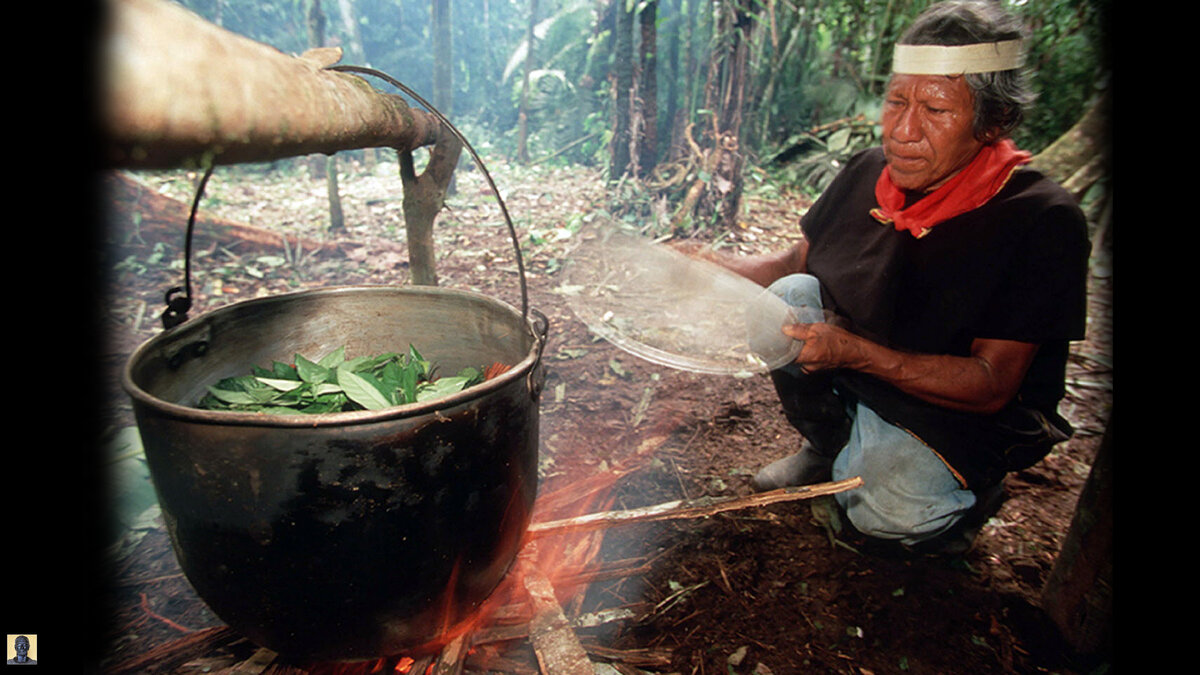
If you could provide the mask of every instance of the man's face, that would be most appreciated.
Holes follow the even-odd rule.
[[[892,79],[885,97],[882,115],[883,148],[893,182],[902,189],[929,191],[937,188],[966,166],[984,145],[973,135],[974,105],[973,95],[963,78],[956,77],[896,74]]]
[[[27,640],[22,638],[17,638],[14,643],[15,650],[19,656],[24,657],[27,653],[29,649],[29,645]]]

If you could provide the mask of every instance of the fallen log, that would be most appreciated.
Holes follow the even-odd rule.
[[[802,486],[795,486],[741,497],[707,497],[685,500],[678,500],[650,506],[623,510],[592,513],[576,517],[533,523],[529,526],[527,534],[532,540],[551,535],[612,527],[619,525],[667,520],[701,518],[729,511],[765,506],[782,502],[806,499],[843,492],[860,486],[864,483],[859,476],[845,480]]]
[[[111,234],[140,237],[144,240],[151,239],[179,246],[183,245],[191,206],[161,194],[122,172],[113,172],[103,177],[102,186],[109,201]],[[338,242],[320,241],[293,235],[287,235],[268,229],[208,215],[201,208],[197,214],[193,236],[195,241],[258,251],[301,251],[310,256],[322,251],[335,251],[343,249]]]

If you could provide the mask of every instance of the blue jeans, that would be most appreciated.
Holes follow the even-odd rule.
[[[863,481],[862,487],[837,494],[836,499],[855,528],[866,535],[912,544],[934,537],[952,527],[976,502],[976,495],[964,487],[936,453],[912,434],[885,421],[866,405],[859,403],[846,406],[851,423],[849,439],[836,457],[832,469],[834,481],[860,476]],[[823,322],[819,281],[811,275],[797,274],[778,279],[769,289],[796,309],[801,321]],[[797,378],[806,377],[795,363],[779,370]]]

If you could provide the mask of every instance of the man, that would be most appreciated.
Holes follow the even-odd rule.
[[[804,240],[786,252],[746,258],[716,256],[717,261],[766,286],[796,307],[822,308],[826,321],[784,327],[784,332],[804,344],[795,362],[771,374],[786,416],[803,436],[800,452],[764,467],[754,479],[758,490],[861,476],[865,485],[836,497],[849,522],[870,541],[889,541],[911,550],[956,551],[1000,505],[1004,474],[1034,464],[1072,431],[1055,410],[1063,394],[1068,342],[1084,338],[1088,247],[1085,220],[1071,196],[1025,164],[1031,159],[1008,138],[1030,100],[1020,70],[1022,28],[995,3],[945,2],[927,9],[899,42],[881,116],[883,146],[856,155],[801,220]]]

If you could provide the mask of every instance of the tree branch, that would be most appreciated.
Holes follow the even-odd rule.
[[[425,111],[412,109],[400,96],[380,93],[358,76],[323,69],[330,61],[294,57],[211,24],[178,5],[160,0],[109,0],[102,46],[106,65],[102,79],[99,127],[105,138],[101,161],[110,167],[151,169],[267,161],[288,157],[369,147],[416,148],[437,142],[441,122]]]

